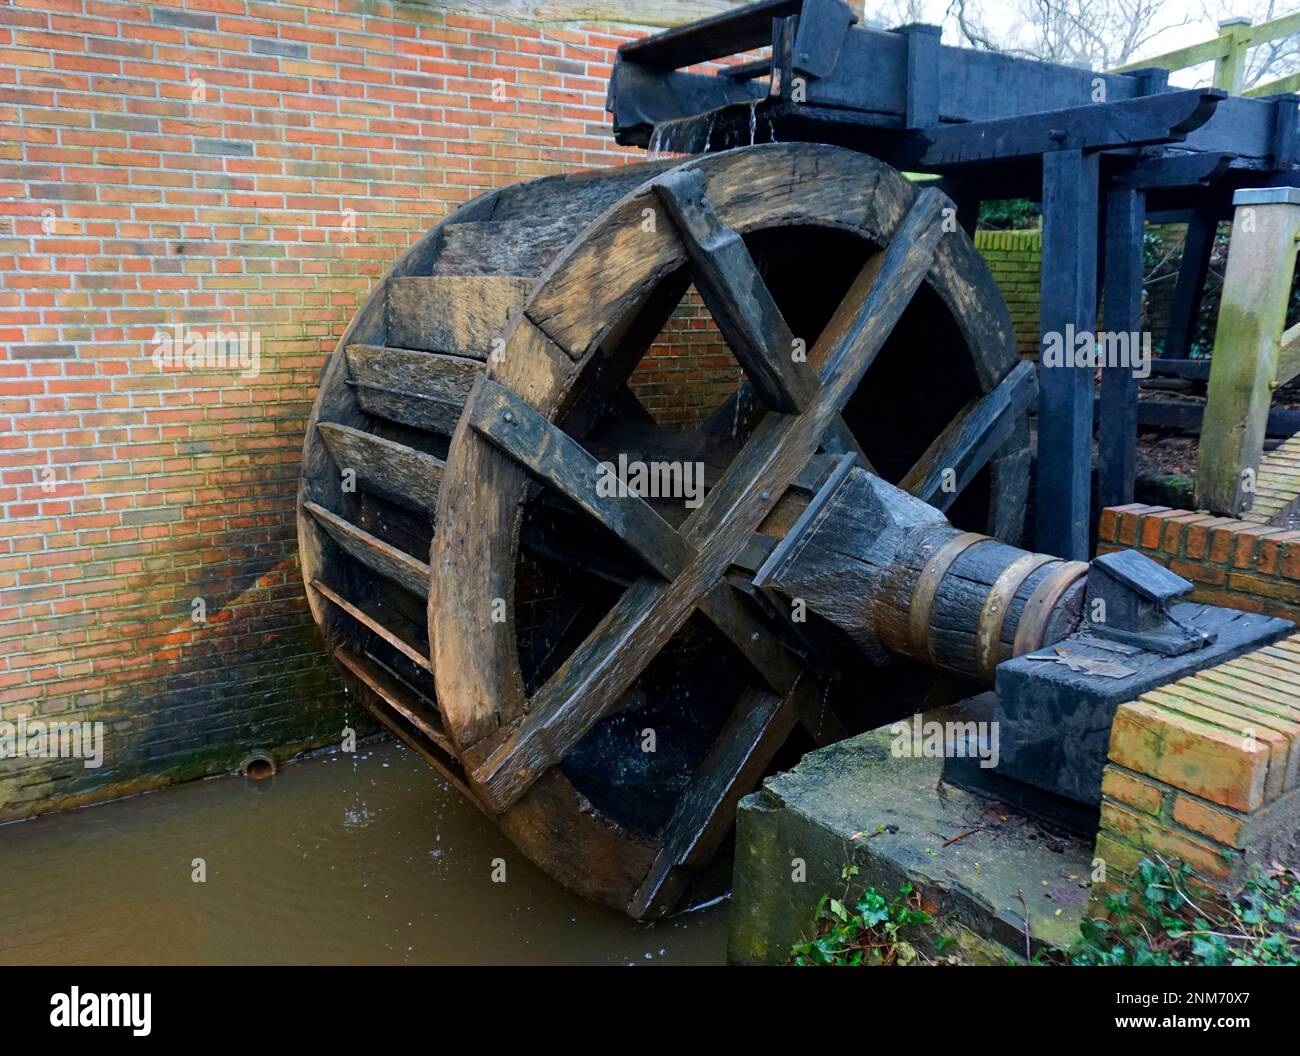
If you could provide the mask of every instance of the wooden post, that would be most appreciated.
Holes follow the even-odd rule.
[[[1065,362],[1049,364],[1045,355],[1040,360],[1036,518],[1037,550],[1073,560],[1087,560],[1089,545],[1089,508],[1092,454],[1093,368],[1074,365],[1072,335],[1094,332],[1096,315],[1099,155],[1071,148],[1043,155],[1043,248],[1041,268],[1042,300],[1040,349],[1047,350],[1049,337],[1065,349]]]
[[[1300,237],[1300,188],[1239,189],[1234,196],[1235,211],[1229,257],[1224,283],[1199,451],[1195,499],[1197,508],[1236,517],[1251,506],[1272,393],[1281,380],[1283,352],[1286,313]]]
[[[1214,243],[1218,220],[1217,214],[1208,210],[1198,210],[1188,221],[1179,273],[1170,312],[1170,319],[1162,352],[1165,358],[1186,358],[1189,354]]]
[[[1104,271],[1103,323],[1107,332],[1140,335],[1142,326],[1143,231],[1145,215],[1145,193],[1133,188],[1121,187],[1111,190],[1107,195]],[[1137,421],[1138,380],[1133,362],[1139,350],[1130,347],[1130,365],[1106,364],[1102,372],[1099,432],[1098,501],[1101,508],[1133,502]]]
[[[1213,86],[1226,90],[1235,95],[1242,94],[1247,52],[1252,42],[1250,33],[1251,19],[1242,17],[1236,17],[1219,22],[1220,38],[1224,49],[1215,62]]]
[[[905,127],[909,129],[927,128],[939,124],[939,79],[936,75],[939,66],[940,26],[916,23],[903,26],[897,30],[907,40]]]

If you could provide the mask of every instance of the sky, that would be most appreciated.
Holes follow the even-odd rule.
[[[1218,34],[1218,21],[1236,14],[1251,17],[1256,23],[1266,20],[1263,0],[1202,0],[1167,0],[1161,21],[1169,27],[1138,51],[1136,58],[1157,55],[1211,39]],[[1003,37],[1023,19],[1019,0],[970,0],[971,7],[979,12],[984,23],[995,36]],[[916,0],[923,13],[921,21],[944,24],[944,43],[965,44],[958,37],[953,21],[944,17],[950,6],[950,0]],[[904,8],[904,0],[857,0],[853,6],[865,10],[868,19],[882,18],[889,22],[894,12]],[[1208,83],[1212,68],[1207,65],[1173,75],[1170,82],[1187,87]],[[1274,5],[1272,17],[1276,18],[1300,9],[1300,0],[1283,0]],[[1118,5],[1124,0],[1111,0]]]

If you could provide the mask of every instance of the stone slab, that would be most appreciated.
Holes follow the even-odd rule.
[[[921,960],[1006,963],[1024,960],[1026,910],[1032,950],[1072,943],[1087,905],[1092,841],[1053,831],[1011,807],[949,785],[942,780],[943,758],[900,758],[893,753],[895,738],[887,726],[808,754],[793,770],[768,778],[761,790],[740,801],[728,958],[738,964],[784,964],[792,946],[810,931],[816,906],[824,892],[845,893],[842,869],[851,862],[860,868],[852,894],[870,885],[889,898],[906,881],[912,882],[937,920],[920,945]],[[960,706],[926,713],[925,719],[949,723],[970,717]],[[942,950],[932,940],[942,933],[954,941]],[[794,878],[799,859],[806,865],[802,883]]]

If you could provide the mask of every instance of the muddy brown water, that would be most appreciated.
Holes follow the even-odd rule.
[[[0,828],[0,964],[341,964],[721,964],[725,958],[726,905],[720,904],[663,922],[642,925],[573,896],[525,861],[501,834],[413,753],[393,741],[289,764],[268,781],[223,777]],[[505,883],[492,882],[493,859],[505,859]],[[206,862],[206,883],[193,882],[194,859]]]

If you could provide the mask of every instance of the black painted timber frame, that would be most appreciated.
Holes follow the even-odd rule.
[[[694,153],[771,140],[835,143],[870,154],[908,171],[937,174],[958,208],[958,222],[973,232],[980,200],[1024,197],[1043,202],[1042,333],[1095,330],[1100,294],[1106,330],[1140,331],[1143,223],[1147,219],[1189,222],[1189,242],[1164,356],[1185,358],[1215,226],[1231,216],[1233,191],[1241,187],[1300,185],[1300,97],[1239,98],[1215,89],[1172,90],[1162,68],[1110,74],[941,44],[937,26],[911,25],[885,32],[861,26],[844,0],[763,0],[755,4],[621,46],[612,72],[607,103],[618,143]],[[1088,558],[1095,417],[1099,434],[1098,495],[1101,506],[1131,501],[1138,416],[1137,385],[1129,369],[1104,369],[1098,399],[1091,367],[1040,369],[1036,549],[1072,559]],[[700,65],[735,56],[743,60],[700,73]]]

